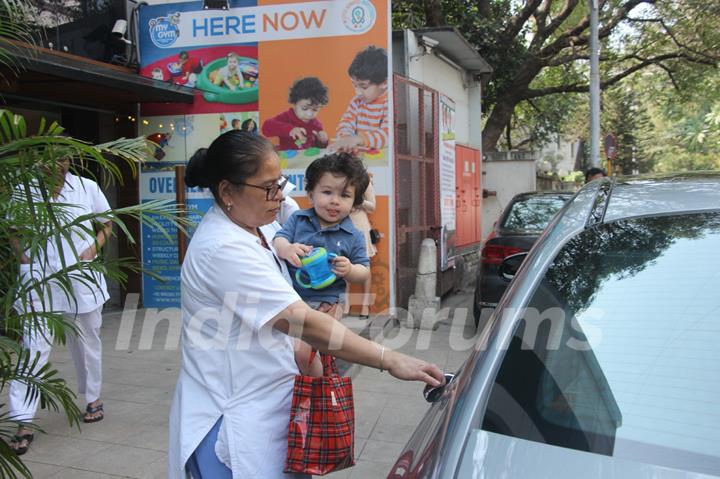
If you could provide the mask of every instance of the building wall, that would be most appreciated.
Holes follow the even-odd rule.
[[[578,142],[569,142],[558,138],[554,141],[551,141],[544,145],[537,154],[538,168],[539,171],[551,173],[557,173],[562,177],[574,171],[578,145]]]
[[[482,142],[481,88],[479,83],[472,81],[464,70],[437,55],[435,50],[428,53],[418,45],[416,37],[411,31],[405,31],[404,36],[406,48],[402,57],[394,60],[394,71],[437,91],[453,100],[455,109],[455,142],[480,151]],[[440,274],[438,283],[440,295],[455,289],[461,289],[469,286],[473,283],[477,266],[477,245],[465,245],[456,249],[455,267]],[[399,50],[397,37],[394,42],[395,52]],[[484,217],[479,215],[478,221],[484,222]],[[481,190],[479,175],[477,189]],[[470,189],[473,185],[464,185]],[[462,218],[457,217],[457,222]]]
[[[492,229],[503,209],[516,194],[536,190],[536,174],[535,163],[531,158],[522,160],[505,160],[497,161],[483,160],[483,189],[496,192],[496,196],[490,196],[483,199],[482,208],[482,237],[486,238]]]
[[[451,98],[455,103],[455,113],[456,139],[457,143],[471,144],[469,125],[469,91],[463,84],[463,74],[432,53],[409,59],[409,78],[428,86]]]

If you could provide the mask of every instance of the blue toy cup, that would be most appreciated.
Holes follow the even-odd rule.
[[[301,259],[302,266],[295,273],[295,279],[300,286],[311,289],[323,289],[334,283],[337,278],[332,271],[332,260],[338,255],[328,252],[324,247],[317,247],[312,249],[310,253]],[[309,278],[309,283],[302,279],[303,275]]]

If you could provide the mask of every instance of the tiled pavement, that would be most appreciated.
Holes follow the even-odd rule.
[[[125,319],[136,317],[130,336],[127,320],[122,327],[121,312],[106,312],[103,325],[104,369],[103,397],[106,413],[105,421],[81,426],[81,430],[71,428],[62,414],[40,411],[38,423],[47,434],[38,434],[28,453],[23,457],[36,479],[164,478],[166,471],[168,412],[178,371],[180,355],[178,349],[165,349],[166,343],[175,346],[178,340],[177,330],[168,327],[168,321],[160,321],[151,341],[149,327],[142,339],[143,317],[148,325],[147,310],[138,310],[136,315],[126,313]],[[349,372],[353,377],[356,411],[356,467],[329,475],[332,479],[349,478],[384,478],[427,408],[419,384],[399,381],[384,373],[369,368],[353,367]],[[456,314],[441,323],[438,329],[429,333],[389,327],[371,327],[371,335],[383,340],[389,346],[436,363],[445,371],[455,371],[469,354],[474,332],[471,315],[471,294],[464,293],[449,297],[444,303],[445,307],[468,308],[467,325],[462,314]],[[55,347],[51,360],[73,387],[75,386],[72,361],[65,347]],[[129,338],[129,347],[117,347],[119,331],[121,343]],[[362,322],[350,320],[348,326],[362,328]],[[378,317],[373,324],[381,324]]]

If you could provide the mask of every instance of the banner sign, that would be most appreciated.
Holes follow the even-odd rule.
[[[440,207],[442,229],[440,255],[441,259],[441,267],[443,271],[454,265],[456,228],[456,172],[455,149],[455,102],[447,96],[440,94],[439,99],[440,127],[439,144],[440,169],[440,193],[441,209]]]
[[[175,12],[148,21],[150,38],[155,46],[161,48],[235,44],[266,41],[329,37],[348,35],[362,35],[375,25],[377,15],[373,3],[368,0],[329,0],[325,1],[239,8],[227,10],[205,10],[193,12]]]
[[[143,274],[143,291],[147,295],[145,307],[177,307],[180,303],[180,265],[178,259],[178,241],[177,230],[168,219],[154,215],[153,220],[159,223],[162,229],[153,228],[143,222],[141,226],[143,269],[154,274]],[[154,200],[175,200],[176,188],[174,168],[170,169],[163,165],[146,165],[140,178],[140,194],[143,203]],[[196,223],[200,221],[202,214],[210,208],[214,199],[208,190],[197,188],[186,188],[188,219]]]
[[[160,198],[174,200],[174,165],[183,164],[200,148],[207,148],[216,137],[236,129],[267,137],[276,145],[282,169],[296,187],[292,194],[304,208],[310,205],[304,190],[305,170],[312,161],[350,144],[373,175],[378,208],[369,216],[373,226],[385,234],[389,241],[381,242],[375,263],[389,269],[383,274],[373,274],[373,289],[390,292],[390,197],[392,185],[391,157],[391,66],[389,61],[390,9],[388,0],[326,0],[321,1],[229,0],[228,10],[205,9],[202,1],[163,3],[152,1],[138,9],[138,41],[140,49],[140,75],[194,89],[194,104],[142,104],[138,131],[156,144],[153,163],[141,171],[141,201]],[[145,307],[179,306],[177,244],[153,233],[143,231],[143,260],[149,270],[165,279],[164,283],[144,274],[143,299]],[[195,200],[199,216],[213,203],[206,192],[188,191],[188,205]],[[376,311],[388,306],[387,297],[376,303]]]

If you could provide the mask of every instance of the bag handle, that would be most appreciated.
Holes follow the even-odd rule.
[[[320,354],[321,362],[323,366],[323,376],[326,377],[336,375],[334,376],[339,376],[339,370],[338,370],[335,362],[334,357],[328,354],[319,353],[315,348],[312,348],[310,353],[308,365],[311,365],[315,358],[317,354]]]

